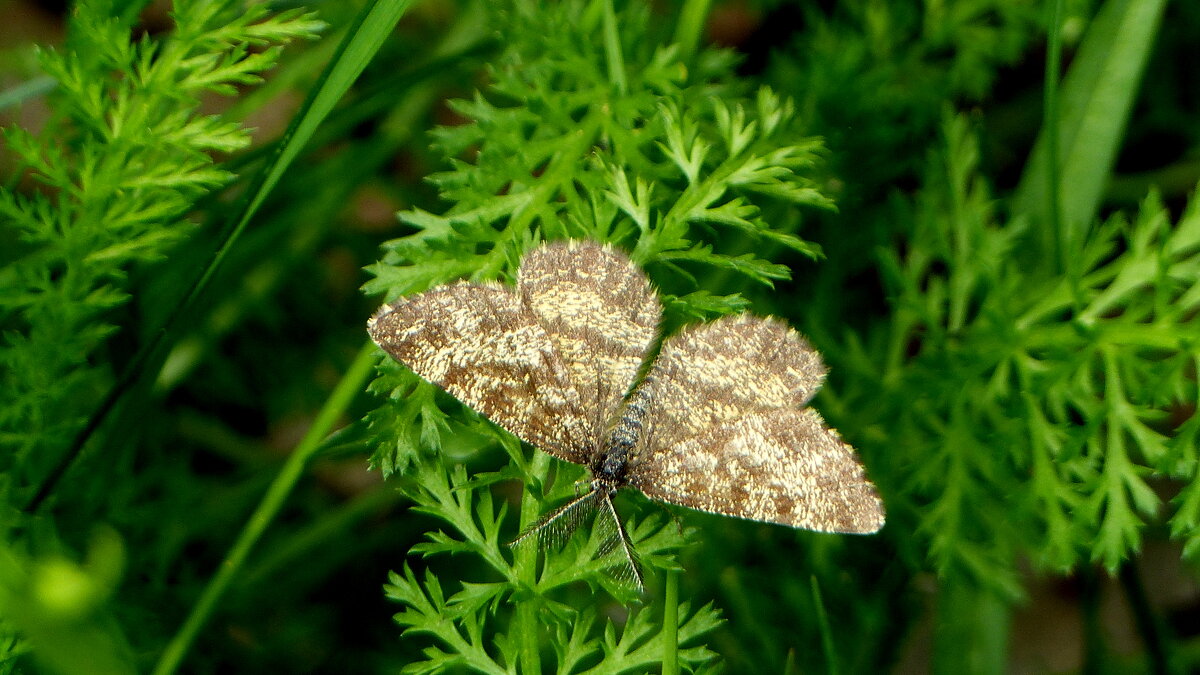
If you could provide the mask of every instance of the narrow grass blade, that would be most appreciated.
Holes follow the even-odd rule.
[[[154,675],[166,675],[176,671],[195,638],[215,610],[218,602],[235,577],[240,572],[253,547],[275,517],[311,459],[336,422],[349,406],[355,396],[363,390],[374,366],[376,350],[369,342],[362,349],[318,414],[313,423],[281,469],[257,508],[248,520],[237,540],[202,593],[185,621],[166,648],[154,670]]]
[[[196,303],[256,212],[293,160],[297,157],[317,128],[353,83],[382,45],[410,4],[412,0],[377,0],[367,4],[349,29],[340,47],[278,144],[274,153],[249,188],[235,218],[221,235],[221,243],[199,276],[159,330],[138,351],[67,450],[40,485],[26,507],[27,512],[37,510],[49,495],[91,437],[109,415],[115,405],[147,371],[156,370],[164,358],[168,347],[176,342],[184,329],[183,318],[194,315]]]
[[[1030,216],[1044,236],[1041,242],[1043,255],[1054,255],[1056,236],[1065,252],[1095,217],[1126,128],[1132,107],[1162,16],[1165,0],[1108,0],[1096,16],[1063,84],[1058,115],[1048,119],[1020,181],[1013,202],[1014,214]],[[1055,135],[1048,125],[1057,125],[1058,149],[1058,167],[1049,167],[1048,139]],[[1055,186],[1059,195],[1059,212],[1054,214],[1049,186]]]

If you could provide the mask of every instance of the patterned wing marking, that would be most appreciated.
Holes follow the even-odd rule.
[[[655,462],[641,462],[631,467],[630,483],[651,498],[699,510],[825,532],[870,533],[880,530],[884,522],[883,506],[872,484],[867,479],[852,450],[814,409],[789,409],[751,415],[730,423],[720,424],[656,453]]]
[[[685,329],[667,340],[646,381],[655,410],[651,422],[655,428],[654,444],[659,448],[667,447],[695,435],[754,414],[779,409],[796,409],[808,402],[821,386],[826,370],[820,356],[801,335],[780,322],[747,315],[736,315]]]
[[[547,333],[569,371],[586,408],[596,416],[595,426],[602,429],[610,423],[631,385],[657,333],[662,307],[646,275],[626,257],[611,247],[591,242],[563,242],[544,245],[530,252],[522,261],[518,278],[518,291]]]
[[[472,408],[520,438],[566,461],[586,464],[595,435],[567,369],[556,352],[549,336],[515,293],[503,287],[459,282],[401,299],[379,311],[368,323],[368,333],[381,348],[423,378],[441,387]]]

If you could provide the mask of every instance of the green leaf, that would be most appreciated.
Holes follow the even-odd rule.
[[[1062,106],[1058,118],[1047,121],[1057,126],[1059,166],[1050,168],[1047,156],[1048,130],[1042,130],[1013,199],[1013,213],[1033,218],[1043,233],[1041,248],[1047,254],[1055,249],[1050,237],[1059,229],[1066,243],[1081,235],[1098,213],[1104,193],[1154,41],[1166,2],[1162,0],[1107,0],[1095,18],[1063,84]],[[1051,183],[1060,195],[1060,213],[1051,213],[1049,189]]]

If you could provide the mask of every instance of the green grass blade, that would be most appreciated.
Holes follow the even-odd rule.
[[[1059,164],[1054,169],[1048,166],[1047,142],[1056,134],[1048,129],[1042,130],[1014,196],[1013,214],[1031,216],[1043,233],[1042,254],[1048,257],[1055,248],[1056,236],[1069,251],[1071,243],[1095,217],[1126,128],[1130,113],[1162,16],[1165,0],[1109,0],[1096,16],[1063,84],[1058,117],[1047,122],[1057,126]],[[1057,185],[1061,210],[1054,214],[1048,184]],[[1058,179],[1050,184],[1052,174]]]
[[[146,372],[162,362],[168,346],[177,342],[184,329],[183,319],[195,313],[195,305],[248,224],[289,166],[385,41],[412,0],[377,0],[367,4],[350,27],[337,52],[277,145],[275,151],[251,185],[238,210],[239,215],[222,234],[220,244],[200,275],[158,331],[141,347],[65,453],[43,481],[26,507],[27,512],[37,510],[49,495],[91,437],[109,415],[115,405]]]
[[[836,650],[834,643],[832,628],[824,604],[817,576],[813,575],[809,577],[818,627],[820,631],[822,651],[825,659],[827,675],[838,675],[839,671]]]
[[[711,0],[688,0],[682,5],[674,36],[674,40],[680,47],[682,54],[689,58],[696,53],[701,40],[711,4]]]
[[[154,670],[154,675],[167,675],[176,671],[194,640],[214,611],[218,602],[235,577],[241,570],[252,548],[276,516],[307,465],[337,421],[344,413],[356,395],[364,389],[375,362],[376,348],[368,342],[361,350],[317,415],[313,423],[281,469],[257,508],[248,520],[237,540],[208,584],[185,621],[166,648]]]
[[[29,100],[42,96],[54,89],[57,83],[51,76],[39,76],[6,89],[0,92],[0,110],[17,107]]]

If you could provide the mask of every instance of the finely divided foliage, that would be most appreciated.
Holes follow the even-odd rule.
[[[107,314],[127,301],[125,278],[132,265],[160,259],[195,227],[184,216],[199,198],[229,181],[233,175],[216,165],[209,153],[234,151],[249,144],[249,133],[237,123],[198,113],[200,97],[208,92],[229,95],[238,87],[258,82],[260,73],[275,64],[281,42],[314,37],[323,24],[298,9],[271,15],[266,6],[229,1],[180,3],[175,7],[175,30],[162,40],[132,39],[129,22],[113,16],[104,2],[75,2],[72,34],[65,48],[40,52],[41,66],[56,82],[49,128],[37,138],[19,127],[5,129],[5,142],[40,188],[20,194],[0,189],[0,217],[12,223],[19,237],[15,257],[0,267],[0,288],[24,290],[0,298],[15,329],[5,329],[0,357],[0,434],[8,461],[22,468],[17,485],[40,480],[92,411],[113,373],[92,364],[94,354],[114,331]]]
[[[492,278],[516,267],[516,256],[527,247],[530,229],[539,228],[546,238],[638,239],[632,257],[638,264],[657,263],[684,279],[694,279],[688,270],[722,269],[763,284],[787,277],[787,268],[751,254],[720,255],[688,238],[690,228],[701,223],[732,230],[808,254],[815,254],[816,246],[763,220],[763,204],[830,205],[802,172],[817,161],[820,142],[792,133],[792,104],[761,88],[751,101],[739,96],[735,86],[711,78],[728,76],[729,60],[711,54],[690,77],[674,48],[665,46],[646,54],[642,10],[635,5],[622,17],[621,40],[636,57],[625,64],[629,75],[627,91],[616,91],[596,49],[595,24],[580,24],[581,2],[550,12],[521,3],[510,21],[515,51],[502,57],[492,97],[454,102],[455,110],[473,120],[470,124],[440,129],[435,136],[456,169],[431,177],[451,206],[443,215],[416,210],[399,214],[417,233],[386,243],[384,259],[369,269],[376,277],[364,289],[391,299],[462,277]],[[668,308],[698,316],[729,313],[746,307],[738,296],[716,297],[698,291],[681,298],[666,296]],[[473,164],[457,158],[471,147]],[[475,242],[473,251],[456,242]]]
[[[975,175],[978,151],[965,119],[945,121],[947,148],[931,167],[930,200],[917,215],[917,228],[907,255],[885,254],[884,263],[898,317],[871,366],[853,347],[848,358],[878,377],[851,391],[847,404],[874,413],[889,432],[895,474],[922,508],[922,526],[935,567],[1011,594],[1021,593],[1012,557],[1024,552],[1046,567],[1066,571],[1091,559],[1112,570],[1139,549],[1144,523],[1164,516],[1165,505],[1146,480],[1151,473],[1179,478],[1185,484],[1170,522],[1172,534],[1184,540],[1186,556],[1200,551],[1200,483],[1197,479],[1197,370],[1200,354],[1200,205],[1194,200],[1175,224],[1156,197],[1146,199],[1134,223],[1116,214],[1069,244],[1079,273],[1048,276],[1031,266],[1030,233],[1021,223],[997,224],[984,184]],[[919,350],[909,363],[900,359],[915,344]],[[868,407],[868,401],[893,401],[889,408]],[[896,394],[920,391],[916,401]]]
[[[1024,554],[1053,569],[1070,570],[1094,560],[1113,570],[1139,548],[1145,522],[1162,516],[1166,506],[1147,480],[1152,472],[1184,481],[1169,523],[1190,556],[1200,550],[1197,392],[1200,221],[1194,204],[1173,224],[1164,207],[1151,197],[1131,223],[1118,216],[1061,238],[1074,269],[1058,269],[1021,217],[1004,223],[977,172],[978,152],[964,119],[946,118],[944,150],[927,169],[912,231],[877,252],[892,312],[865,328],[866,341],[829,325],[822,345],[845,374],[830,413],[870,456],[885,491],[903,501],[898,518],[913,518],[911,548],[945,579],[1011,598],[1021,593],[1018,562]],[[442,215],[416,210],[400,214],[415,234],[388,243],[367,289],[396,299],[466,275],[478,280],[510,276],[531,239],[588,238],[626,243],[634,260],[674,291],[704,269],[769,284],[787,271],[752,254],[729,257],[692,242],[698,227],[737,232],[811,254],[816,248],[763,220],[764,196],[817,207],[827,203],[799,173],[816,158],[817,142],[786,139],[791,105],[764,88],[748,103],[725,78],[720,59],[697,59],[686,78],[671,48],[650,51],[630,13],[622,14],[623,87],[614,86],[596,24],[575,21],[569,11],[538,14],[519,4],[509,25],[515,46],[495,70],[492,91],[454,105],[471,123],[438,131],[436,137],[455,167],[432,178],[452,206]],[[389,472],[429,462],[419,448],[436,449],[451,425],[479,426],[445,416],[446,404],[399,366],[385,363],[375,389],[391,394],[395,403],[371,417],[382,441],[373,460]],[[744,310],[744,300],[697,291],[663,297],[668,318],[709,317]],[[547,481],[547,468],[509,448],[515,475],[563,500],[573,493],[564,480]],[[585,546],[578,537],[544,563],[556,570]],[[523,507],[522,528],[545,509]]]
[[[114,534],[100,530],[86,572],[60,565],[80,576],[41,584],[65,591],[60,609],[40,614],[35,593],[27,589],[40,565],[54,564],[73,545],[58,541],[73,513],[97,528],[115,512],[113,494],[133,490],[131,472],[120,474],[129,485],[92,484],[56,497],[63,520],[44,516],[27,520],[18,510],[29,505],[34,488],[42,486],[115,379],[107,344],[121,322],[137,323],[119,313],[130,298],[129,276],[164,258],[197,229],[187,216],[201,198],[234,179],[212,155],[246,148],[250,133],[234,120],[199,112],[201,97],[232,94],[259,81],[260,74],[274,66],[284,43],[316,37],[323,24],[299,8],[272,14],[267,5],[231,1],[174,3],[172,28],[134,40],[136,10],[146,3],[71,2],[69,32],[63,46],[38,50],[38,65],[54,85],[47,97],[44,127],[36,134],[16,126],[4,129],[5,165],[16,168],[0,190],[0,220],[5,228],[0,280],[0,497],[4,532],[2,586],[5,621],[20,622],[21,640],[0,640],[0,670],[30,667],[10,659],[31,644],[50,646],[39,653],[40,665],[58,672],[123,672],[129,657],[84,619],[113,593],[121,577],[122,545]],[[131,343],[146,336],[130,329],[121,337]],[[119,633],[114,623],[105,623],[104,632]]]
[[[688,293],[663,295],[668,319],[705,318],[746,309],[739,295],[715,296],[696,288],[694,272],[716,269],[761,285],[787,277],[787,269],[750,253],[728,256],[691,240],[693,227],[716,228],[814,256],[816,247],[762,218],[762,207],[829,204],[801,172],[816,162],[819,143],[793,133],[791,105],[764,88],[748,99],[726,82],[731,61],[715,53],[685,67],[674,48],[647,46],[644,10],[631,4],[620,21],[625,87],[616,88],[599,47],[600,24],[581,20],[581,3],[569,2],[552,9],[520,3],[504,25],[513,49],[501,58],[490,93],[454,105],[471,123],[439,130],[436,137],[455,169],[432,177],[451,206],[443,215],[411,210],[400,215],[416,233],[388,243],[367,289],[393,300],[463,276],[480,280],[512,275],[535,230],[545,237],[631,241],[634,263],[651,266]],[[519,527],[528,527],[550,504],[574,495],[578,470],[560,466],[554,481],[544,455],[528,459],[512,441],[504,442],[513,465],[492,479],[455,477],[443,467],[448,449],[460,456],[485,446],[488,436],[457,433],[464,428],[481,429],[478,421],[449,418],[431,388],[398,364],[387,362],[373,388],[393,400],[369,417],[381,443],[373,461],[386,471],[417,472],[408,492],[418,507],[450,525],[450,531],[436,533],[421,553],[470,552],[486,561],[505,583],[480,577],[447,596],[434,576],[398,574],[390,592],[409,607],[400,617],[409,630],[438,636],[430,663],[456,658],[463,664],[482,657],[476,647],[446,632],[451,629],[486,650],[488,639],[478,634],[484,606],[496,609],[501,598],[516,598],[515,625],[486,652],[500,670],[513,667],[508,650],[513,642],[551,632],[570,640],[558,654],[558,672],[569,672],[583,654],[604,655],[597,672],[643,671],[650,661],[626,662],[621,654],[638,653],[657,660],[661,653],[641,648],[630,651],[629,639],[642,640],[648,609],[635,614],[616,639],[597,640],[581,609],[557,604],[546,593],[574,580],[602,587],[621,600],[633,600],[629,586],[603,573],[621,552],[606,546],[604,531],[571,538],[563,548],[547,551],[539,574],[535,546],[516,550],[511,567],[493,531],[500,519],[485,485],[501,477],[521,477],[536,498],[523,500]],[[631,542],[646,567],[673,567],[671,552],[683,542],[675,524],[633,518],[627,521]],[[701,635],[716,624],[714,610],[680,610],[679,639]],[[694,669],[711,653],[684,648],[680,658]],[[600,388],[587,394],[606,400],[625,394],[600,379]],[[443,602],[456,610],[453,630],[445,621],[446,613],[427,611]],[[536,647],[519,652],[526,668]],[[471,162],[459,158],[471,148]]]

